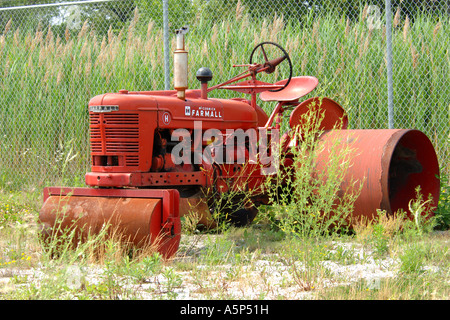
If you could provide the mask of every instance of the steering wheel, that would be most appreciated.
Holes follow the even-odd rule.
[[[287,87],[291,80],[292,76],[292,63],[290,58],[286,50],[276,43],[272,42],[262,42],[255,46],[251,53],[250,58],[250,65],[253,65],[254,56],[259,59],[263,58],[265,62],[260,64],[256,71],[257,73],[260,69],[267,74],[272,74],[278,66],[282,63],[287,61],[288,67],[287,65],[288,71],[287,69],[288,76],[287,80],[283,87],[267,91],[276,92],[283,90],[286,86]],[[279,51],[283,55],[276,55],[279,57],[270,60],[269,56],[275,56]],[[265,46],[269,47],[276,47],[269,50],[270,55],[268,55]]]

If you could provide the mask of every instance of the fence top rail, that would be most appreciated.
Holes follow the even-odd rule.
[[[30,5],[20,6],[8,7],[4,7],[0,8],[0,12],[3,11],[13,10],[26,9],[39,8],[52,7],[56,7],[74,5],[88,4],[97,3],[119,1],[124,1],[122,0],[87,0],[83,1],[75,1],[56,3],[40,4]]]

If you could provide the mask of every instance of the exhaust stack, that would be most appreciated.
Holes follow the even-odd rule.
[[[177,92],[177,97],[180,99],[185,100],[185,92],[188,87],[188,53],[185,49],[185,41],[184,36],[188,31],[188,27],[183,27],[176,31],[176,49],[174,52],[174,87]]]

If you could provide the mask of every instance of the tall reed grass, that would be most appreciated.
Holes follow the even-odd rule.
[[[9,24],[0,36],[0,187],[19,188],[57,183],[83,184],[84,174],[89,168],[88,102],[91,97],[106,92],[115,92],[123,88],[130,90],[164,90],[163,33],[155,24],[137,13],[128,26],[120,30],[109,30],[106,36],[100,36],[86,22],[78,32],[66,30],[64,34],[55,34],[51,27],[38,29],[34,32],[22,31]],[[253,46],[263,41],[275,41],[287,49],[294,64],[294,75],[314,75],[320,80],[319,89],[328,96],[340,102],[349,114],[350,126],[354,128],[387,128],[388,122],[385,47],[385,32],[384,28],[369,30],[363,18],[353,21],[333,15],[323,16],[302,27],[293,22],[285,22],[281,17],[256,21],[237,11],[235,17],[213,22],[199,18],[190,28],[186,41],[189,54],[189,83],[191,88],[200,88],[194,71],[205,65],[214,72],[213,84],[223,81],[240,71],[232,68],[232,64],[247,63]],[[448,19],[439,21],[424,17],[417,17],[414,22],[396,20],[393,35],[395,126],[401,128],[416,128],[425,132],[431,139],[439,155],[442,172],[449,174],[449,115],[450,33]],[[222,89],[210,95],[220,97],[234,97],[234,93]],[[269,113],[273,104],[260,102],[262,107]]]

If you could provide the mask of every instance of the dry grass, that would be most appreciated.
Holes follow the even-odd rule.
[[[434,232],[422,234],[402,232],[388,239],[389,250],[380,254],[375,249],[380,235],[366,227],[364,238],[357,234],[353,237],[342,235],[338,240],[320,239],[308,241],[284,237],[279,231],[271,231],[270,225],[257,224],[252,228],[230,229],[220,234],[199,234],[183,236],[179,251],[173,259],[166,261],[152,252],[137,252],[133,255],[116,241],[95,241],[57,258],[49,259],[37,240],[37,230],[22,222],[20,226],[0,228],[0,240],[2,244],[0,259],[0,299],[235,299],[414,299],[447,299],[450,287],[449,274],[448,232]],[[379,220],[387,230],[398,230],[395,222],[386,220]],[[396,233],[389,231],[385,235]]]
[[[92,96],[106,92],[116,92],[122,88],[133,90],[161,90],[164,86],[162,31],[154,26],[154,22],[136,14],[130,24],[120,30],[110,30],[104,35],[97,35],[86,22],[79,32],[67,31],[61,35],[53,33],[52,28],[40,28],[33,33],[20,31],[10,24],[0,38],[0,85],[4,93],[1,97],[1,132],[0,183],[9,187],[49,183],[53,180],[72,180],[70,184],[83,183],[78,179],[89,166],[89,154],[86,105]],[[369,30],[363,20],[356,23],[330,16],[319,17],[310,27],[301,29],[295,24],[284,21],[281,17],[255,22],[238,10],[238,20],[226,20],[206,26],[204,20],[193,26],[186,40],[189,53],[190,70],[196,70],[203,65],[213,69],[215,83],[222,82],[237,72],[231,65],[246,62],[253,47],[261,41],[276,41],[288,50],[294,64],[294,75],[313,75],[319,78],[323,92],[341,103],[349,114],[350,126],[357,128],[387,128],[384,40],[383,30]],[[403,26],[393,32],[396,127],[410,126],[424,131],[436,146],[443,172],[449,171],[444,160],[448,158],[448,118],[441,116],[448,113],[447,99],[450,95],[447,83],[449,52],[444,49],[450,40],[444,21],[434,22],[426,18],[417,18],[413,24],[407,21],[399,22]],[[189,83],[192,88],[199,87],[194,72],[190,72]],[[219,97],[231,98],[234,94],[224,90],[213,94]],[[274,105],[262,104],[269,112]],[[71,149],[73,157],[66,157]]]

